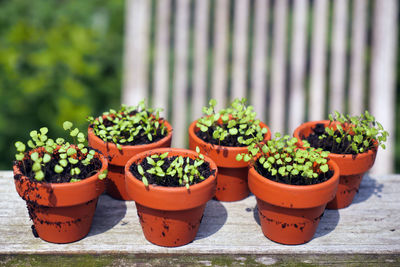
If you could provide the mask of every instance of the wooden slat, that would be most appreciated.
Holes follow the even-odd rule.
[[[330,110],[335,111],[344,112],[344,102],[346,63],[346,49],[347,17],[347,0],[338,0],[334,1],[333,20],[333,31],[332,46],[331,61],[330,90],[330,98],[329,96],[330,104]]]
[[[314,258],[316,254],[325,255],[378,254],[400,255],[400,233],[399,229],[400,213],[400,203],[398,199],[400,192],[399,175],[377,176],[364,176],[359,192],[355,197],[353,204],[347,208],[338,211],[326,210],[320,222],[314,238],[306,244],[293,246],[281,245],[271,241],[262,234],[261,228],[258,222],[255,197],[251,195],[243,200],[235,202],[222,202],[211,200],[207,203],[202,221],[197,235],[194,241],[184,246],[173,248],[160,247],[150,243],[144,238],[137,214],[134,202],[116,200],[106,195],[101,195],[98,203],[91,230],[88,236],[74,243],[60,245],[46,242],[38,238],[34,238],[31,232],[32,223],[29,219],[25,203],[18,195],[15,189],[12,172],[1,171],[0,176],[0,254],[102,254],[144,254],[152,258],[163,257],[167,254],[180,255],[195,254],[199,255],[222,254],[242,255],[246,254],[254,256],[267,254],[271,257],[275,255],[310,255]]]
[[[373,28],[373,41],[371,71],[371,87],[370,104],[372,113],[390,134],[390,137],[387,143],[387,149],[379,151],[374,167],[373,173],[390,173],[393,169],[393,158],[395,134],[395,86],[396,54],[397,30],[398,2],[395,0],[388,0],[384,1],[375,1]]]
[[[328,0],[320,0],[318,1],[314,1],[313,18],[312,45],[311,43],[311,74],[310,97],[309,120],[317,120],[324,119],[325,95],[325,79],[326,57],[326,37],[328,14]]]
[[[172,118],[172,124],[174,128],[174,136],[172,142],[172,147],[184,147],[185,143],[185,139],[187,131],[186,127],[187,101],[187,80],[188,70],[187,72],[188,64],[188,50],[189,30],[190,2],[186,0],[176,0],[176,7],[175,38],[175,60],[173,94],[173,102],[172,107],[173,111]]]
[[[219,109],[225,107],[226,103],[227,81],[227,60],[228,46],[227,42],[228,40],[229,0],[220,0],[215,2],[214,41],[214,58],[213,75],[213,79],[211,91],[212,98],[216,98],[218,103],[216,108]]]
[[[352,38],[352,49],[351,56],[350,77],[349,100],[350,104],[349,107],[349,113],[353,115],[358,115],[362,113],[364,108],[363,102],[364,96],[364,81],[365,77],[364,73],[365,67],[365,58],[364,58],[366,38],[366,29],[367,7],[367,1],[363,0],[355,0],[354,3]]]
[[[147,97],[148,84],[147,80],[148,54],[149,31],[150,19],[150,9],[149,7],[150,1],[144,0],[127,0],[126,3],[125,26],[125,31],[123,67],[124,74],[122,98],[122,103],[130,105],[137,105],[139,101]]]
[[[153,101],[153,106],[159,108],[163,108],[165,117],[168,113],[168,97],[169,75],[169,38],[170,14],[171,4],[170,0],[164,0],[162,1],[157,1],[156,22],[157,20],[156,31],[156,41],[155,39],[156,50],[154,68],[154,78]]]
[[[268,52],[267,42],[268,17],[269,1],[263,0],[256,0],[254,4],[254,11],[255,15],[254,24],[254,45],[252,63],[252,83],[251,102],[257,114],[259,119],[265,122],[266,100],[267,89],[266,85],[267,65],[267,50]]]
[[[272,56],[273,60],[271,72],[271,97],[269,125],[273,131],[283,133],[284,129],[285,113],[286,109],[285,100],[285,72],[286,54],[285,56],[286,48],[286,37],[287,33],[286,29],[287,23],[287,14],[288,0],[282,0],[275,2],[273,39],[273,52]]]
[[[233,50],[233,61],[232,84],[232,89],[231,100],[235,98],[241,98],[246,97],[246,93],[247,61],[247,47],[249,7],[249,0],[237,0],[233,3],[235,3],[234,15],[234,19]]]
[[[293,2],[293,37],[291,45],[291,76],[290,80],[291,82],[288,109],[289,107],[289,116],[288,121],[289,129],[289,133],[291,133],[304,121],[305,105],[305,82],[306,52],[307,28],[308,0],[298,0]]]
[[[195,36],[194,39],[194,68],[193,75],[192,114],[192,120],[197,119],[202,116],[202,107],[206,105],[207,83],[207,62],[208,40],[209,3],[208,0],[195,0],[195,27],[194,32]]]

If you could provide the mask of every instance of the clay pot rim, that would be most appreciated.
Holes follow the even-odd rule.
[[[84,179],[80,181],[71,183],[72,182],[58,183],[54,183],[42,182],[34,180],[32,180],[25,175],[22,174],[22,172],[18,166],[14,163],[13,166],[14,175],[20,175],[20,179],[24,179],[31,182],[36,184],[39,186],[51,186],[52,189],[58,189],[60,190],[71,189],[78,186],[82,186],[93,182],[93,181],[98,179],[98,175],[102,172],[108,168],[108,162],[105,156],[102,154],[96,151],[95,153],[95,157],[98,157],[102,163],[102,166],[100,170],[91,176]],[[31,150],[32,152],[42,148],[36,148]]]
[[[128,179],[136,185],[134,186],[145,187],[142,181],[138,180],[129,170],[132,164],[142,160],[146,157],[153,154],[161,154],[167,152],[172,153],[172,156],[184,154],[189,155],[194,157],[197,156],[197,152],[191,150],[180,148],[158,148],[139,153],[134,156],[126,163],[125,168],[125,173]],[[184,186],[176,187],[171,187],[149,184],[149,189],[154,192],[158,192],[169,193],[173,194],[176,193],[186,193],[191,190],[195,190],[213,183],[216,178],[217,170],[217,166],[213,160],[207,156],[203,155],[205,160],[210,164],[210,169],[215,171],[214,175],[211,175],[206,179],[199,183],[192,185],[190,185],[189,190]]]
[[[375,154],[378,148],[378,146],[376,141],[375,139],[375,144],[374,148],[367,151],[368,152],[359,153],[355,155],[351,154],[345,154],[329,153],[329,158],[336,159],[353,159],[353,157],[360,158],[358,157],[363,158],[370,157],[374,154]],[[316,121],[310,121],[303,123],[294,130],[293,135],[295,137],[299,140],[298,144],[301,146],[303,145],[302,138],[301,140],[299,132],[305,129],[310,128],[311,128],[317,124],[326,124],[330,122],[329,120],[320,120]]]
[[[240,153],[246,153],[247,151],[247,146],[239,147],[224,146],[215,144],[212,144],[205,141],[198,137],[195,133],[197,128],[196,124],[198,121],[197,119],[190,124],[189,129],[188,131],[191,138],[196,142],[201,144],[201,145],[210,149],[219,150],[228,150],[233,153],[239,154]],[[264,138],[262,142],[268,141],[271,137],[271,131],[269,127],[264,123],[260,121],[260,126],[263,128],[267,128],[268,132],[264,135]]]
[[[328,187],[335,183],[339,180],[340,173],[338,165],[332,160],[329,160],[328,163],[327,163],[331,170],[333,169],[334,173],[332,177],[326,181],[325,181],[321,183],[309,185],[295,185],[280,183],[269,179],[260,174],[255,170],[254,166],[249,167],[249,173],[250,173],[259,180],[265,183],[269,186],[272,186],[278,188],[278,190],[290,190],[290,191],[298,193],[298,192],[305,193],[319,189],[323,187]]]
[[[147,144],[133,145],[122,145],[121,143],[122,150],[134,150],[142,148],[152,149],[157,147],[161,145],[172,138],[173,129],[171,125],[166,119],[162,119],[162,120],[167,128],[167,132],[168,134],[159,140],[158,141]],[[108,142],[104,141],[94,133],[93,128],[90,124],[88,130],[88,138],[91,138],[95,143],[105,147],[107,146],[110,149],[118,149],[115,143],[111,142]]]

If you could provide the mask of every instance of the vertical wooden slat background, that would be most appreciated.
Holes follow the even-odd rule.
[[[390,134],[387,144],[387,151],[381,149],[374,165],[376,173],[390,173],[393,169],[393,161],[392,157],[394,149],[395,127],[394,128],[395,116],[395,75],[397,38],[395,33],[397,32],[396,26],[398,26],[398,1],[394,0],[388,0],[384,1],[375,1],[373,24],[373,40],[371,70],[371,95],[370,99],[371,112]]]
[[[364,56],[366,44],[366,37],[367,31],[366,27],[367,11],[367,1],[363,0],[355,0],[353,10],[354,10],[353,14],[352,43],[351,59],[350,80],[350,90],[349,99],[351,104],[349,108],[349,113],[353,115],[359,114],[363,112],[364,108],[363,101],[359,101],[364,99],[364,82],[365,76],[364,72],[365,66],[365,56]]]
[[[285,114],[285,73],[286,53],[287,23],[286,23],[288,0],[275,1],[273,37],[272,45],[273,44],[272,52],[273,51],[272,59],[271,80],[271,101],[270,108],[271,106],[269,122],[270,128],[277,132],[283,133],[285,121],[284,122]]]
[[[289,114],[288,118],[289,132],[293,132],[298,126],[299,122],[303,121],[305,113],[305,102],[306,98],[305,83],[306,66],[307,28],[308,2],[307,0],[298,0],[294,1],[293,12],[293,37],[291,45],[292,52],[291,55],[291,79],[290,92],[291,96],[289,99]]]
[[[326,72],[325,73],[326,65],[326,38],[328,15],[328,0],[320,0],[318,1],[314,1],[313,18],[313,22],[312,39],[310,59],[311,61],[311,82],[309,95],[310,99],[309,116],[309,120],[319,120],[324,118]]]
[[[247,45],[248,25],[249,5],[250,1],[246,0],[237,0],[233,3],[235,3],[234,13],[233,32],[233,64],[232,83],[232,87],[231,100],[235,98],[241,98],[246,97],[246,93],[247,55]]]
[[[254,41],[252,59],[252,74],[251,89],[252,91],[250,100],[261,120],[265,121],[265,115],[267,108],[266,102],[267,100],[267,62],[268,40],[267,32],[269,19],[269,1],[261,0],[255,0],[254,7],[255,11],[254,28]]]
[[[153,95],[156,97],[153,97],[153,107],[162,107],[164,110],[163,115],[167,115],[169,110],[168,101],[168,89],[169,81],[168,76],[169,72],[169,51],[170,47],[169,42],[170,22],[171,9],[170,11],[171,4],[171,0],[165,0],[161,1],[157,1],[156,14],[156,38],[155,42],[156,46],[155,52],[154,75],[154,82]]]
[[[146,0],[126,0],[125,29],[124,56],[123,60],[124,68],[123,66],[124,74],[123,84],[122,103],[130,105],[136,105],[141,100],[147,97],[148,82],[147,81],[147,59],[149,38],[150,16],[150,2]]]
[[[247,97],[261,119],[267,123],[273,132],[285,132],[289,134],[305,120],[324,120],[333,110],[348,111],[353,115],[359,114],[368,108],[391,134],[386,152],[380,149],[374,169],[375,173],[389,173],[393,171],[393,159],[395,102],[395,67],[398,18],[398,2],[394,0],[377,1],[367,0],[320,0],[316,1],[306,0],[165,0],[161,1],[127,0],[125,39],[123,103],[134,105],[141,99],[150,97],[154,107],[161,107],[167,110],[164,114],[174,127],[173,146],[186,147],[188,123],[202,116],[201,108],[208,103],[210,97],[218,99],[218,109],[224,107],[235,97]],[[155,32],[154,45],[150,41],[150,32]],[[149,58],[154,52],[154,63],[149,65]],[[149,66],[154,66],[154,71],[149,71]]]

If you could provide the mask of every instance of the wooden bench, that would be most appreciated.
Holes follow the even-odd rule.
[[[255,196],[250,196],[241,201],[230,203],[212,200],[208,202],[202,222],[196,238],[192,243],[181,247],[173,248],[160,247],[150,243],[144,238],[138,219],[134,202],[127,202],[115,200],[106,195],[101,195],[90,233],[86,238],[71,244],[51,244],[34,237],[31,231],[31,224],[24,201],[17,194],[14,185],[12,171],[1,171],[0,176],[0,256],[0,260],[11,259],[16,255],[37,254],[53,255],[57,254],[92,255],[111,255],[114,261],[133,255],[146,262],[159,257],[166,261],[174,259],[181,263],[188,259],[184,257],[190,255],[193,262],[212,262],[218,257],[239,263],[246,260],[262,260],[266,263],[287,261],[315,263],[341,263],[351,262],[400,263],[400,204],[399,200],[400,190],[399,175],[390,175],[378,176],[366,175],[352,205],[342,210],[326,210],[314,238],[307,244],[294,246],[280,245],[269,240],[263,235],[258,221]]]

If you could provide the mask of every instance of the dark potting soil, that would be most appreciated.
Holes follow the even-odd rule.
[[[144,159],[140,164],[145,172],[145,176],[150,184],[161,186],[172,187],[183,187],[179,183],[179,179],[177,175],[175,176],[166,175],[165,177],[159,177],[146,172],[146,171],[154,167],[148,163],[147,159]],[[215,170],[210,170],[210,164],[205,162],[197,168],[200,173],[206,180],[210,176],[215,174]],[[165,172],[169,168],[171,164],[178,156],[172,156],[164,159],[164,164],[159,167]],[[134,177],[135,177],[142,182],[142,177],[139,173],[137,167],[138,165],[134,163],[130,166],[130,170]],[[199,183],[205,180],[199,179],[201,177],[195,176],[192,183],[190,185]],[[182,167],[184,169],[187,164],[184,156],[184,163]],[[194,165],[194,160],[190,158],[190,165]]]
[[[318,184],[324,182],[328,180],[332,177],[334,173],[332,170],[327,170],[329,171],[325,173],[321,173],[317,178],[307,178],[300,176],[302,175],[292,176],[290,181],[288,177],[282,177],[278,172],[276,176],[272,176],[268,170],[264,168],[263,167],[262,165],[258,160],[255,164],[255,168],[258,173],[263,176],[273,181],[285,184],[296,185],[307,185]],[[272,166],[276,169],[280,168],[277,166]]]
[[[208,143],[210,143],[216,145],[232,147],[244,147],[247,145],[239,143],[237,139],[241,136],[246,137],[244,136],[239,134],[235,135],[232,135],[228,134],[225,138],[225,139],[221,141],[213,138],[213,132],[215,131],[215,127],[211,125],[206,132],[203,132],[199,130],[195,133],[199,138]],[[221,127],[228,131],[227,124],[220,124]],[[247,130],[247,129],[248,128],[244,129]]]
[[[90,177],[94,174],[101,169],[102,165],[101,161],[97,158],[93,158],[90,164],[86,166],[79,162],[74,165],[68,164],[61,173],[57,173],[54,171],[54,167],[58,162],[59,158],[54,158],[47,164],[47,168],[44,170],[45,178],[40,182],[55,183],[69,183],[72,178],[81,179],[85,179]],[[14,164],[17,164],[23,175],[27,176],[31,181],[38,181],[34,177],[34,173],[32,170],[33,161],[29,158],[24,160],[22,164],[18,162],[14,162]],[[71,169],[77,167],[81,170],[79,175],[72,176],[70,173]],[[53,157],[58,156],[55,154],[53,154]]]
[[[158,141],[165,137],[168,133],[167,129],[165,129],[164,134],[162,133],[160,128],[158,129],[157,129],[155,133],[153,131],[151,132],[152,136],[152,140],[150,141],[147,136],[147,135],[143,129],[140,130],[137,136],[135,136],[134,140],[130,142],[127,142],[123,143],[117,142],[121,145],[132,145],[130,146],[139,145],[143,145],[153,143]],[[115,125],[113,122],[107,119],[104,119],[103,122],[104,126],[107,127]],[[130,136],[130,135],[129,131],[125,131],[121,132],[121,137],[123,137],[127,140]],[[133,115],[138,112],[134,111],[129,114],[129,115]],[[92,128],[93,128],[93,125],[88,126]],[[139,126],[139,124],[138,123],[135,127]]]
[[[357,153],[350,148],[351,142],[344,138],[340,138],[342,139],[341,143],[337,143],[332,136],[326,135],[328,136],[321,139],[319,137],[325,134],[325,128],[324,124],[316,124],[315,128],[313,129],[313,133],[306,137],[304,136],[300,136],[301,139],[305,139],[309,142],[311,147],[321,148],[325,151],[328,151],[332,153],[339,154],[351,154],[356,155]],[[341,133],[339,131],[335,131],[335,135],[342,137]]]

